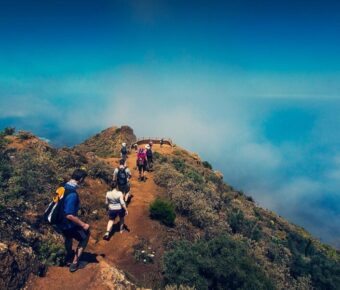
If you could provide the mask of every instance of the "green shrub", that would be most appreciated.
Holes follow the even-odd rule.
[[[20,140],[27,140],[32,138],[33,137],[32,133],[24,131],[19,131],[19,132],[18,136]]]
[[[166,156],[163,155],[158,152],[154,151],[156,152],[153,152],[153,157],[155,161],[160,161],[158,162],[162,164],[164,163],[168,161],[166,160],[168,160]]]
[[[340,264],[338,261],[328,258],[314,247],[309,238],[306,238],[295,232],[290,232],[287,240],[289,248],[293,255],[290,270],[292,276],[296,278],[311,275],[312,285],[314,289],[340,289]]]
[[[109,165],[107,163],[100,161],[96,161],[98,162],[91,163],[87,166],[89,166],[88,171],[89,175],[93,177],[94,178],[99,178],[103,180],[108,184],[109,184],[112,182],[113,178],[113,173],[114,169]]]
[[[174,207],[172,203],[166,200],[158,198],[156,198],[156,199],[150,206],[150,217],[153,219],[159,220],[160,221],[167,226],[174,226],[174,223],[176,216],[174,209]]]
[[[254,221],[248,220],[244,218],[244,213],[240,210],[235,210],[235,209],[229,214],[228,218],[228,222],[231,228],[233,233],[240,233],[247,237],[256,241],[260,240],[263,237],[262,232],[258,224]]]
[[[14,134],[15,132],[15,128],[11,127],[8,127],[4,129],[4,134],[9,136]]]
[[[213,168],[211,164],[207,161],[203,161],[202,164],[205,168],[212,169]]]
[[[183,160],[178,158],[174,158],[172,161],[172,163],[177,171],[182,172],[184,172],[186,166],[184,161]]]
[[[185,173],[185,176],[190,179],[195,183],[198,184],[202,184],[204,181],[203,177],[196,171],[192,170],[189,170],[189,171]]]
[[[59,266],[63,264],[64,260],[64,249],[63,245],[58,243],[55,241],[50,241],[44,240],[46,241],[40,241],[35,248],[35,252],[37,255],[40,261],[41,261],[46,265],[55,265]]]
[[[202,289],[275,289],[274,285],[265,275],[260,268],[249,255],[246,246],[241,242],[234,241],[228,236],[223,235],[208,241],[203,240],[193,244],[186,241],[180,242],[170,251],[165,253],[164,258],[164,280],[166,284],[183,285],[188,285],[194,287],[199,290]]]

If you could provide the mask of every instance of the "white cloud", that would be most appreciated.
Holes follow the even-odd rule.
[[[28,83],[22,81],[0,82],[0,118],[30,116],[37,122],[55,121],[65,135],[79,138],[113,125],[130,124],[139,135],[172,137],[177,144],[197,152],[205,159],[211,161],[216,168],[223,171],[227,182],[254,195],[261,204],[284,214],[292,220],[302,221],[308,215],[327,220],[334,218],[333,214],[324,211],[306,200],[316,200],[321,197],[325,188],[331,189],[338,188],[340,175],[340,154],[330,161],[325,158],[318,177],[314,179],[306,172],[295,173],[295,169],[307,162],[311,162],[311,148],[317,148],[319,144],[333,144],[337,141],[336,132],[338,117],[334,117],[339,104],[334,106],[332,102],[324,103],[321,112],[322,117],[317,120],[308,145],[289,144],[275,145],[263,135],[262,125],[267,113],[280,104],[271,101],[266,104],[266,98],[272,99],[285,97],[292,106],[299,100],[309,105],[311,100],[318,105],[321,97],[326,97],[335,100],[339,99],[340,82],[337,76],[325,76],[255,75],[242,72],[222,71],[181,70],[181,67],[164,70],[165,68],[141,70],[130,67],[125,67],[93,76],[74,77],[49,80],[33,80]],[[325,224],[320,219],[319,234],[326,230],[320,226]],[[317,222],[314,222],[313,230],[317,233]],[[314,109],[319,110],[317,105],[312,105]],[[329,152],[322,152],[328,157]]]

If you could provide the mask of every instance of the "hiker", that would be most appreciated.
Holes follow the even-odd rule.
[[[104,236],[103,237],[104,240],[108,240],[110,236],[115,218],[119,215],[119,227],[120,233],[123,233],[124,229],[124,217],[128,215],[128,211],[124,200],[123,193],[116,188],[117,185],[114,181],[112,188],[112,190],[107,192],[106,195],[106,204],[108,207],[108,214],[109,220],[107,226],[107,230]]]
[[[137,159],[136,164],[138,168],[139,172],[139,181],[145,181],[145,178],[144,173],[146,170],[147,161],[146,152],[143,148],[140,148],[137,155]]]
[[[129,201],[130,193],[130,185],[129,181],[132,176],[131,171],[127,168],[125,160],[121,159],[119,162],[119,167],[114,170],[113,179],[116,183],[118,187],[119,191],[123,192],[124,197],[124,201],[127,202]]]
[[[147,165],[148,171],[152,171],[151,170],[153,167],[153,153],[150,145],[149,144],[145,146],[146,150],[147,161]]]
[[[164,139],[162,138],[160,141],[160,147],[162,147],[164,143]]]
[[[152,150],[153,142],[151,139],[149,142],[150,150],[151,148]]]
[[[62,222],[58,226],[64,238],[66,254],[66,263],[69,267],[70,272],[74,272],[78,269],[79,265],[79,261],[83,252],[87,245],[90,236],[89,225],[81,220],[77,215],[80,205],[79,197],[77,192],[77,188],[83,183],[87,175],[85,171],[81,169],[76,169],[73,173],[70,180],[64,185],[65,191],[68,195],[65,195],[64,208],[64,218]],[[79,242],[75,252],[73,253],[72,249],[73,239],[77,240]]]
[[[128,152],[126,143],[122,143],[121,153],[121,157],[124,161],[128,158],[127,157]]]

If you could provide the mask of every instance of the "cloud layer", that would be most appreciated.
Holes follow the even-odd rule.
[[[340,168],[339,136],[340,118],[337,113],[340,109],[339,76],[293,75],[263,75],[244,73],[236,69],[224,70],[211,68],[185,70],[179,63],[178,67],[153,67],[141,70],[131,67],[122,67],[114,71],[79,77],[75,76],[57,79],[40,79],[24,80],[12,79],[0,80],[0,117],[2,125],[12,125],[33,131],[37,134],[51,139],[57,145],[74,144],[94,133],[109,126],[127,124],[131,125],[139,136],[168,136],[173,138],[177,144],[197,152],[224,173],[226,182],[253,195],[260,204],[276,211],[290,220],[305,227],[323,240],[339,246],[340,226],[334,223],[340,216],[339,202]],[[307,125],[297,126],[300,122]],[[279,120],[272,117],[279,115]]]

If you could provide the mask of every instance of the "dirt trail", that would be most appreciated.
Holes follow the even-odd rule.
[[[128,279],[135,283],[150,287],[160,278],[160,258],[163,252],[162,245],[162,238],[166,233],[164,228],[158,222],[154,221],[149,218],[149,204],[154,200],[157,195],[161,194],[161,189],[154,184],[153,179],[153,173],[147,173],[147,182],[138,182],[138,172],[135,167],[136,161],[136,153],[132,152],[127,160],[128,166],[132,173],[131,186],[132,200],[128,208],[129,214],[126,218],[125,223],[130,231],[122,233],[115,232],[109,241],[103,241],[102,236],[105,232],[108,219],[106,217],[91,225],[91,238],[85,254],[83,258],[91,262],[83,269],[81,269],[74,273],[70,273],[67,267],[50,267],[44,278],[32,277],[25,288],[29,290],[36,289],[62,290],[73,289],[110,289],[109,285],[111,277],[108,277],[107,272],[110,266],[114,266],[126,273]],[[147,241],[146,247],[150,247],[155,253],[155,262],[150,264],[145,264],[142,262],[137,262],[133,255],[133,246],[143,241]],[[161,148],[158,144],[154,144],[153,150],[164,154],[170,154],[173,149],[169,146],[165,145]],[[105,161],[116,167],[118,162],[117,158],[108,158]],[[98,198],[104,199],[105,193],[98,191]]]

